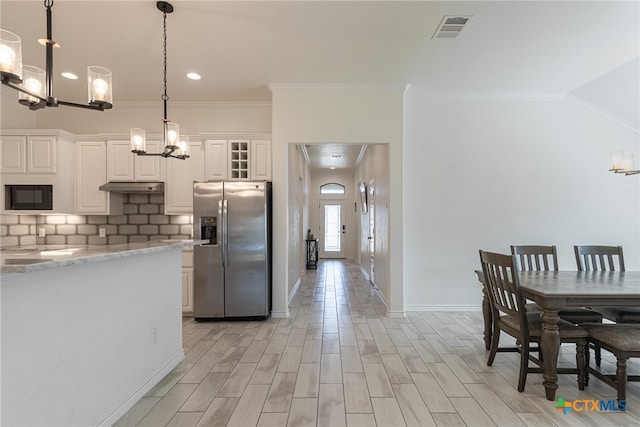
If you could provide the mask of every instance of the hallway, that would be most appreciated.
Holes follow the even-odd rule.
[[[290,306],[292,317],[258,322],[222,322],[196,323],[190,318],[184,318],[183,331],[185,360],[119,420],[116,426],[376,426],[449,426],[640,425],[640,383],[628,384],[627,413],[569,411],[566,415],[545,399],[541,375],[529,374],[524,393],[516,392],[518,354],[499,353],[492,368],[487,366],[482,333],[481,312],[430,312],[408,313],[407,318],[389,318],[384,315],[386,310],[356,264],[338,260],[321,260],[318,270],[308,270]],[[582,399],[615,399],[615,390],[593,378],[585,391],[580,392],[572,375],[560,375],[558,394],[567,401]],[[562,346],[559,363],[575,364],[574,346]],[[603,362],[603,368],[615,370],[615,361],[609,356]],[[629,372],[638,373],[640,364],[633,360],[629,365]],[[468,280],[476,280],[471,271]]]

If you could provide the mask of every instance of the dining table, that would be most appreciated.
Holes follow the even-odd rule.
[[[547,400],[554,400],[557,388],[557,363],[560,347],[560,339],[558,331],[559,311],[567,307],[589,307],[594,308],[616,306],[640,307],[640,271],[520,271],[518,276],[523,297],[536,302],[542,308],[542,317],[541,349],[543,360],[543,383]],[[485,344],[490,346],[492,326],[491,312],[488,298],[485,292],[483,297],[484,331]],[[484,284],[484,277],[481,270],[475,270],[479,281]]]

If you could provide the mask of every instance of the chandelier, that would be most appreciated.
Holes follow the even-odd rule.
[[[610,152],[610,171],[626,175],[631,175],[640,174],[640,170],[634,168],[634,154],[625,154],[623,151]]]
[[[164,60],[163,64],[164,92],[162,96],[164,107],[164,117],[162,121],[164,129],[164,151],[157,153],[148,153],[146,150],[146,143],[145,130],[140,128],[132,128],[130,132],[131,136],[131,151],[137,155],[146,156],[157,156],[178,158],[183,160],[189,158],[188,151],[188,141],[186,137],[180,137],[179,124],[170,121],[167,117],[167,102],[169,98],[167,94],[167,31],[166,20],[167,14],[173,12],[173,7],[170,3],[163,1],[158,1],[156,4],[157,8],[163,13],[163,56]]]
[[[0,75],[2,84],[17,90],[19,103],[26,106],[31,110],[36,110],[47,107],[57,107],[61,105],[102,111],[112,108],[112,94],[111,73],[108,69],[97,66],[89,66],[87,70],[88,92],[88,104],[81,104],[60,100],[53,96],[53,49],[61,46],[52,39],[52,12],[53,0],[45,0],[44,5],[46,9],[47,31],[46,38],[37,40],[46,48],[46,61],[45,70],[34,66],[22,65],[21,38],[8,30],[0,29]]]

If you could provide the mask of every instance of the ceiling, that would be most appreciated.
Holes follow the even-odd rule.
[[[411,89],[436,96],[503,94],[565,95],[639,56],[640,3],[635,1],[512,1],[409,1],[193,1],[173,0],[175,11],[167,16],[168,46],[168,93],[171,102],[271,101],[269,83],[300,84],[409,84]],[[153,1],[56,0],[53,9],[53,39],[63,47],[54,51],[54,95],[69,101],[82,101],[86,96],[85,70],[87,65],[101,65],[113,71],[114,103],[159,100],[162,94],[162,15]],[[42,0],[1,0],[0,5],[0,26],[22,36],[23,63],[44,67],[44,49],[35,41],[46,36],[45,11]],[[474,16],[457,39],[431,39],[433,34],[445,15],[469,15]],[[81,77],[74,82],[58,76],[62,71],[71,71]],[[187,80],[185,73],[196,70],[203,78],[198,81]]]

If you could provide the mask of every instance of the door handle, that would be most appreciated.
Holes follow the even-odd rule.
[[[224,266],[226,261],[225,258],[225,252],[224,243],[226,236],[226,231],[224,225],[223,199],[218,202],[218,216],[220,223],[219,225],[220,229],[219,235],[220,233],[220,245],[221,249],[220,249],[222,265]]]
[[[228,202],[225,198],[222,202],[224,231],[223,238],[225,255],[224,256],[227,268],[231,264],[229,263],[228,244]]]

